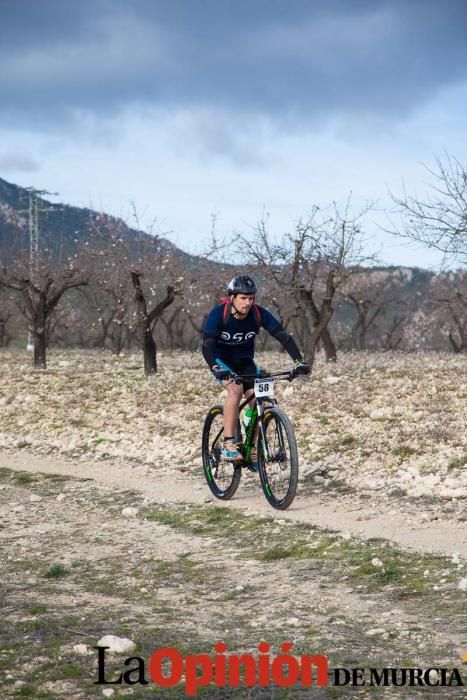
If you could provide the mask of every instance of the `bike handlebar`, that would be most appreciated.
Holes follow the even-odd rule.
[[[283,371],[272,373],[264,371],[260,371],[260,375],[247,375],[232,373],[229,375],[235,383],[240,383],[244,380],[253,379],[262,379],[281,378],[291,381],[298,375],[295,375],[294,369],[286,371]]]

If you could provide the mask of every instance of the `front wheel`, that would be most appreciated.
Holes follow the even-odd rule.
[[[205,420],[202,437],[202,454],[204,473],[209,487],[212,493],[218,498],[224,500],[228,500],[232,498],[238,487],[241,476],[241,467],[235,465],[231,462],[226,461],[221,458],[221,450],[223,443],[223,436],[224,432],[223,423],[223,407],[220,405],[215,405],[208,413]]]
[[[263,432],[260,428],[258,439],[258,451],[259,471],[263,492],[270,505],[279,510],[284,510],[289,507],[295,497],[298,480],[298,453],[295,435],[291,422],[285,412],[275,406],[265,410],[263,418]]]

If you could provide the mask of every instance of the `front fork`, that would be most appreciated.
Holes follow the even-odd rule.
[[[264,452],[264,457],[265,461],[269,461],[270,457],[268,450],[268,446],[265,435],[264,424],[263,420],[264,410],[262,404],[266,400],[274,406],[278,401],[272,401],[269,399],[259,399],[261,400],[256,400],[256,404],[258,413],[257,421],[259,421],[259,424],[261,436],[261,445]]]

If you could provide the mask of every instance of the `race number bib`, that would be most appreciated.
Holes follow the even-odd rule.
[[[256,379],[255,382],[254,390],[256,397],[261,398],[267,397],[274,398],[274,379]]]

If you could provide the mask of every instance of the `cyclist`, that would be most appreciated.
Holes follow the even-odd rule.
[[[254,360],[254,342],[261,326],[277,339],[295,362],[295,374],[309,374],[310,368],[303,358],[292,336],[286,332],[279,320],[266,309],[255,304],[257,285],[251,277],[246,275],[238,275],[231,280],[227,290],[229,297],[213,308],[205,320],[202,350],[205,359],[218,382],[223,384],[227,391],[227,396],[224,407],[224,443],[221,452],[224,459],[234,462],[240,462],[243,458],[238,445],[234,440],[238,416],[238,409],[244,392],[246,399],[253,394],[254,379],[248,379],[239,384],[228,378],[231,373],[258,375],[259,370]],[[254,470],[258,469],[256,447],[251,452],[251,466]],[[249,407],[254,408],[254,398]]]

